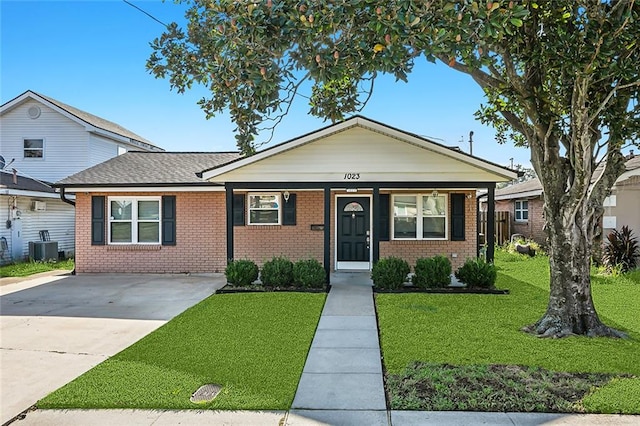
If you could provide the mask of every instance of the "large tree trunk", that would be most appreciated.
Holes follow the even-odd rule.
[[[550,296],[547,310],[543,317],[535,323],[525,328],[526,331],[545,337],[563,337],[573,335],[624,337],[624,334],[605,325],[601,322],[595,309],[591,295],[590,266],[591,241],[585,237],[584,224],[574,223],[564,223],[561,217],[547,218],[547,223],[549,239],[550,273]]]

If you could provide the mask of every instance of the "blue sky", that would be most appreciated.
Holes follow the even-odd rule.
[[[122,1],[14,1],[0,0],[0,103],[5,102],[30,89],[117,123],[146,138],[165,149],[175,151],[235,151],[234,126],[226,113],[208,120],[195,102],[208,92],[198,87],[182,95],[171,91],[168,81],[156,79],[145,70],[145,63],[152,50],[148,44],[164,30],[161,25]],[[459,146],[467,153],[469,149],[469,132],[474,131],[474,154],[496,163],[509,166],[511,157],[514,163],[529,166],[530,155],[528,149],[496,144],[494,130],[475,121],[473,114],[483,100],[482,90],[467,76],[456,72],[442,64],[434,65],[420,59],[406,84],[386,75],[376,81],[374,94],[362,115],[407,131],[430,137],[449,146]],[[306,100],[299,97],[275,133],[272,143],[279,143],[329,124],[309,115]],[[170,1],[130,0],[135,4],[165,23],[183,21],[183,7]]]

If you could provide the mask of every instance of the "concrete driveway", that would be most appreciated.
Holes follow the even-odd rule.
[[[83,274],[75,276],[68,275],[43,277],[10,284],[6,279],[0,279],[0,356],[1,374],[0,423],[3,424],[34,404],[43,397],[143,337],[186,309],[207,297],[225,284],[223,274],[191,275],[136,275],[114,274]]]

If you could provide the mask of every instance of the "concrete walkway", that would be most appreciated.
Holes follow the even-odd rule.
[[[384,425],[388,424],[385,399],[380,351],[372,290],[368,274],[356,273],[352,274],[335,274],[332,278],[332,287],[325,304],[305,365],[288,420],[291,425],[308,424],[310,420],[327,424],[357,424]],[[341,279],[349,283],[340,284]]]

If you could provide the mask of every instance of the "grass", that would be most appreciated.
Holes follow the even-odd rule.
[[[139,341],[38,402],[38,408],[103,408],[281,410],[290,408],[325,299],[325,294],[293,293],[214,294]],[[210,383],[224,386],[219,395],[210,403],[192,404],[189,399],[192,393],[201,386]]]
[[[73,270],[74,266],[74,259],[67,259],[69,260],[57,261],[32,261],[15,263],[3,266],[0,266],[0,277],[24,277],[39,273],[58,269]]]
[[[523,256],[497,252],[498,288],[510,288],[511,294],[504,295],[376,294],[376,301],[385,366],[389,375],[403,375],[407,367],[417,361],[434,364],[475,365],[520,365],[543,368],[555,372],[623,374],[640,375],[640,317],[637,313],[640,300],[640,276],[631,274],[615,281],[593,278],[593,298],[601,318],[606,323],[627,332],[631,338],[624,340],[617,339],[572,337],[563,339],[542,339],[520,332],[521,328],[538,320],[547,308],[549,281],[547,257],[527,258]],[[640,413],[639,378],[621,379],[623,386],[614,382],[601,388],[584,400],[584,410],[596,412],[627,412]],[[612,397],[621,386],[637,390],[622,397]]]

